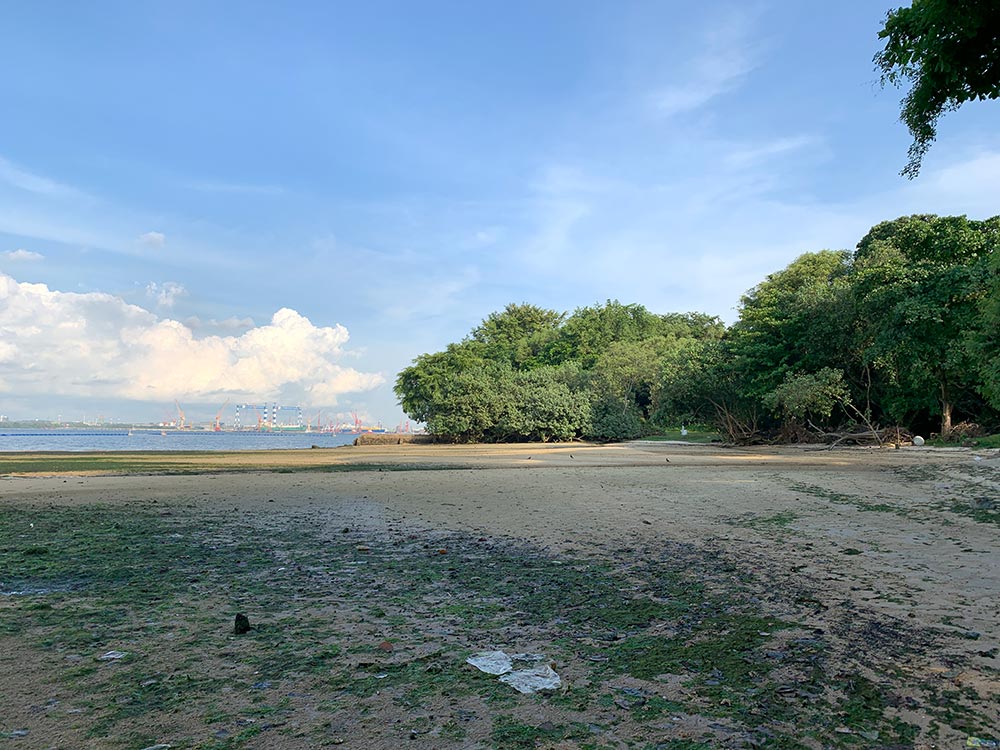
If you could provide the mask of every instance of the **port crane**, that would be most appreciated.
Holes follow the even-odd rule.
[[[178,401],[175,398],[175,404],[178,414],[178,429],[185,429],[186,425],[186,417],[184,412],[180,406]]]
[[[220,408],[215,416],[214,421],[214,431],[217,432],[221,431],[221,423],[220,419],[223,412],[226,407],[230,402],[230,398],[227,398],[224,404]]]

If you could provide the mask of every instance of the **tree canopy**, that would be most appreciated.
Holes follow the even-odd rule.
[[[803,254],[747,292],[741,299],[738,320],[727,329],[717,318],[698,313],[655,314],[643,306],[614,300],[564,313],[521,303],[490,315],[464,339],[436,353],[421,355],[397,377],[396,390],[405,411],[442,439],[460,441],[566,440],[575,438],[630,439],[687,423],[713,423],[729,440],[748,441],[768,436],[796,439],[821,430],[900,426],[948,435],[958,420],[1000,429],[1000,217],[978,222],[961,216],[914,215],[883,222],[871,228],[853,250],[824,250]]]
[[[901,118],[914,138],[908,152],[909,160],[901,173],[911,179],[918,174],[924,156],[936,137],[938,120],[944,114],[971,100],[995,99],[1000,97],[1000,0],[913,0],[911,6],[889,11],[879,35],[886,45],[875,57],[875,62],[882,75],[883,84],[899,85],[905,80],[912,81],[912,87],[901,102]]]

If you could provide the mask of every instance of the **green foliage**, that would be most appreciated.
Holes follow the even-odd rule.
[[[472,333],[472,340],[483,344],[482,356],[492,362],[508,362],[513,368],[533,367],[542,363],[545,353],[556,339],[565,314],[527,304],[509,304],[502,313],[491,313]]]
[[[586,394],[573,390],[558,378],[558,371],[554,368],[544,368],[535,371],[518,373],[513,378],[511,396],[512,407],[501,422],[495,435],[499,439],[518,440],[522,439],[545,442],[552,440],[566,441],[589,433],[591,421],[591,408]]]
[[[843,372],[824,367],[817,372],[786,376],[786,380],[764,399],[770,408],[780,410],[789,417],[801,420],[811,417],[829,418],[837,406],[849,402],[849,394],[843,380]]]
[[[885,410],[898,421],[922,410],[941,415],[941,433],[950,431],[952,410],[976,391],[978,366],[969,339],[981,325],[980,305],[986,291],[987,234],[982,223],[959,217],[919,216],[904,217],[877,225],[858,244],[852,281],[858,306],[860,343],[864,361],[872,365],[883,381]]]
[[[937,122],[943,113],[954,110],[967,101],[1000,98],[1000,4],[995,0],[913,0],[912,5],[890,11],[878,36],[886,45],[875,57],[875,62],[882,75],[882,82],[898,85],[904,80],[910,80],[913,86],[902,101],[901,118],[913,137],[909,152],[909,161],[901,173],[911,179],[918,174],[923,157],[935,139]]]
[[[770,275],[742,298],[739,321],[730,330],[732,354],[748,377],[747,392],[759,398],[773,392],[790,373],[817,370],[826,367],[841,369],[847,365],[852,349],[852,323],[854,312],[850,289],[851,258],[849,252],[825,250],[800,256],[785,269]]]
[[[605,395],[597,398],[592,408],[592,421],[590,436],[602,440],[625,440],[639,438],[643,432],[643,422],[635,405],[622,398],[617,398],[610,395]]]
[[[564,314],[525,304],[507,306],[503,312],[490,314],[462,343],[449,345],[444,352],[420,356],[397,376],[396,393],[409,417],[426,423],[430,431],[444,439],[462,441],[568,440],[581,437],[624,439],[644,434],[660,387],[661,358],[692,341],[719,339],[724,329],[719,319],[698,313],[657,315],[640,306],[610,301],[603,305],[581,308],[567,318]]]
[[[994,409],[1000,410],[1000,217],[995,217],[981,223],[981,230],[984,240],[983,255],[989,258],[987,269],[983,283],[984,293],[980,303],[981,325],[977,331],[971,333],[969,341],[980,365],[980,373],[982,381],[982,392]]]
[[[920,214],[879,223],[861,239],[855,252],[828,250],[803,254],[747,292],[741,300],[738,321],[726,330],[716,318],[696,313],[659,315],[640,305],[610,301],[565,314],[525,304],[510,306],[487,317],[465,340],[438,353],[423,355],[397,377],[396,391],[406,412],[445,440],[502,440],[633,439],[677,424],[710,423],[726,441],[746,442],[770,435],[804,434],[802,425],[859,423],[870,430],[885,422],[914,426],[926,433],[930,419],[940,416],[941,434],[949,433],[953,413],[991,428],[1000,421],[1000,217],[983,221]]]

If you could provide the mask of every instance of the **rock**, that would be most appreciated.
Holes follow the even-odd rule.
[[[118,660],[122,658],[128,654],[125,652],[118,651],[112,650],[114,651],[109,651],[102,655],[97,657],[98,660],[103,661],[111,661]]]
[[[247,633],[252,629],[248,618],[244,613],[239,613],[235,616],[234,631],[235,635],[242,635]]]
[[[394,649],[393,644],[389,641],[386,640],[378,644],[377,648],[381,651],[388,653],[391,653]]]

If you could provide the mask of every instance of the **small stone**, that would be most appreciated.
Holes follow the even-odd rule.
[[[366,545],[357,545],[355,549],[359,552],[369,552],[371,551],[371,547]]]
[[[128,654],[125,652],[117,651],[113,650],[106,653],[102,655],[97,657],[98,660],[103,661],[111,661],[118,660],[122,658]]]
[[[234,633],[237,635],[242,635],[247,633],[252,629],[248,618],[244,613],[239,613],[235,616],[234,629]]]
[[[394,646],[391,642],[386,640],[378,644],[377,648],[383,652],[390,653],[394,650]]]

